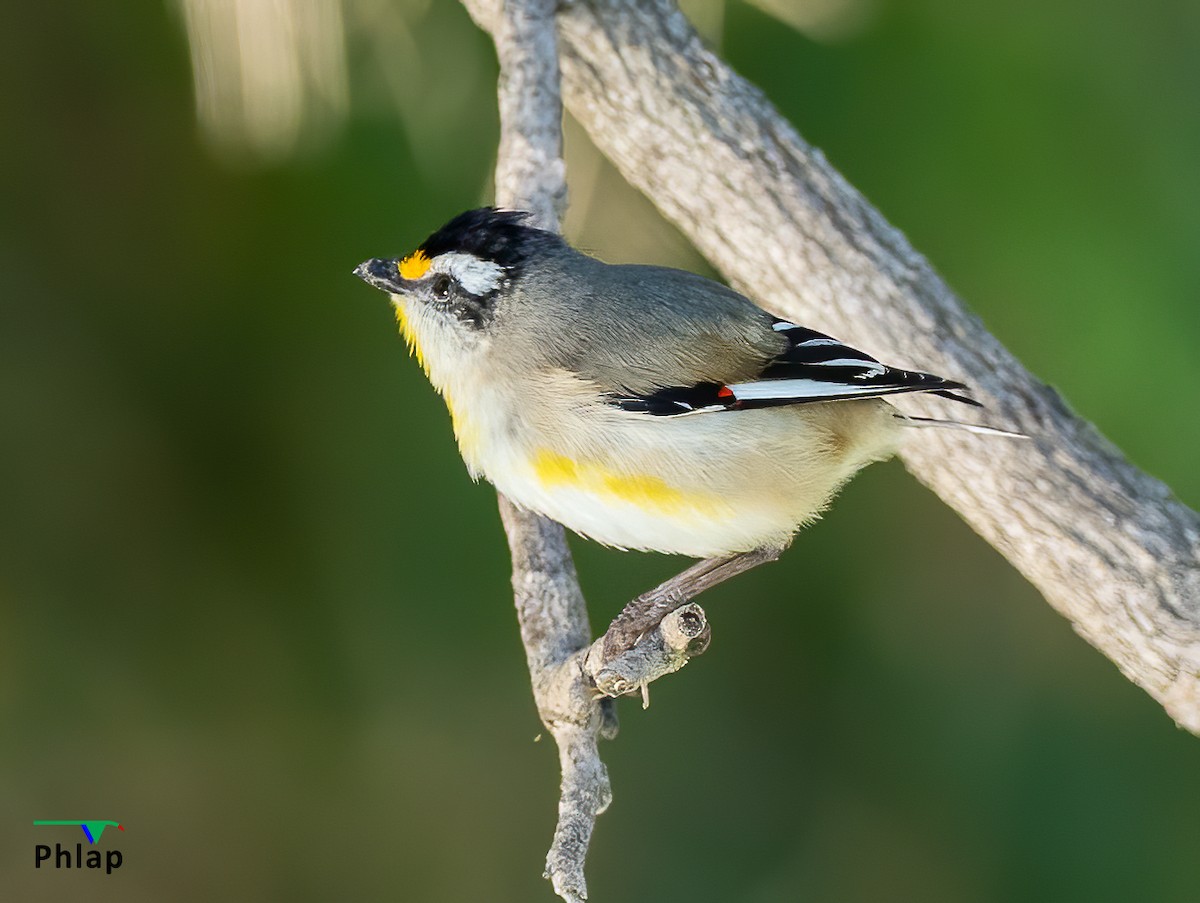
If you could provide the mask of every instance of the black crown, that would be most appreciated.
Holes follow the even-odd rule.
[[[455,217],[424,241],[419,248],[431,259],[448,252],[468,253],[498,264],[513,274],[520,270],[529,257],[541,248],[560,241],[557,235],[525,224],[531,215],[527,212],[484,207],[465,212]]]

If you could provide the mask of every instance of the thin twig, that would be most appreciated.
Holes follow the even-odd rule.
[[[562,769],[558,821],[544,871],[558,895],[569,902],[587,899],[584,864],[596,816],[611,803],[610,781],[597,749],[598,739],[615,737],[616,724],[609,697],[643,691],[652,680],[677,670],[706,647],[710,630],[702,609],[692,604],[669,615],[633,649],[617,656],[605,656],[603,638],[592,643],[587,611],[562,526],[516,506],[501,495],[499,504],[512,555],[514,596],[539,716],[556,741]],[[501,135],[496,174],[496,200],[500,206],[530,211],[537,226],[557,232],[566,199],[565,170],[562,158],[561,105],[553,0],[511,0],[495,8],[494,38],[500,63],[499,99]]]

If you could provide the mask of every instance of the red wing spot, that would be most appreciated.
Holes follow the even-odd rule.
[[[727,386],[722,386],[717,393],[717,398],[733,398],[734,394],[731,389]]]
[[[124,829],[122,825],[118,824],[117,826],[118,830],[124,831]]]

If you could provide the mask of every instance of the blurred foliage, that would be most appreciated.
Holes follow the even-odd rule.
[[[183,16],[175,5],[8,4],[0,31],[0,164],[0,887],[3,900],[551,900],[539,875],[553,820],[557,778],[553,744],[541,742],[508,595],[506,554],[491,490],[466,479],[441,404],[404,352],[384,300],[349,275],[364,257],[405,252],[453,213],[486,200],[497,131],[491,46],[456,3],[349,0],[344,6],[349,108],[344,129],[271,166],[200,135]],[[783,560],[705,598],[716,629],[711,652],[655,689],[649,712],[625,703],[621,739],[606,748],[617,800],[600,822],[590,863],[593,899],[686,901],[1193,901],[1200,828],[1198,745],[1069,629],[1005,562],[893,462],[869,469]],[[1190,505],[1200,504],[1200,306],[1199,7],[1174,0],[965,4],[949,0],[874,0],[813,39],[748,6],[703,4],[706,34],[923,250],[1009,347]],[[704,265],[570,127],[571,238],[609,259]],[[34,818],[121,819],[125,867],[113,876],[33,870]],[[579,565],[597,625],[681,562],[578,544]]]

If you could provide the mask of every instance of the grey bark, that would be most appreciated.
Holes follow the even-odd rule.
[[[555,739],[559,752],[561,774],[559,816],[545,871],[558,894],[568,901],[587,898],[583,866],[596,816],[607,807],[611,799],[609,779],[596,748],[602,722],[601,710],[587,690],[573,657],[589,643],[590,631],[586,607],[562,527],[531,512],[523,511],[500,495],[499,502],[512,557],[514,597],[539,717]],[[496,196],[498,205],[531,211],[538,226],[557,232],[566,199],[565,168],[562,158],[561,109],[553,0],[511,0],[502,7],[494,35],[500,66],[498,97],[502,128],[496,173]]]
[[[1028,433],[1030,442],[1001,441],[948,431],[920,431],[901,454],[905,465],[1009,560],[1079,632],[1160,703],[1179,725],[1200,734],[1200,517],[1173,498],[1167,487],[1135,468],[1053,390],[1028,373],[960,302],[924,258],[787,123],[761,94],[706,48],[670,0],[576,0],[558,13],[559,47],[566,104],[604,154],[685,233],[730,282],[774,312],[835,335],[898,364],[941,373],[970,383],[996,423]],[[463,0],[478,23],[494,33],[500,6],[493,0]]]
[[[645,696],[649,682],[677,670],[708,646],[709,628],[703,610],[693,603],[670,613],[632,649],[607,653],[603,636],[592,643],[586,607],[562,526],[522,509],[501,495],[498,501],[512,556],[514,597],[538,715],[558,746],[561,774],[558,820],[544,870],[558,895],[569,902],[587,899],[584,863],[596,817],[612,800],[609,779],[597,748],[598,739],[615,737],[616,723],[610,697],[640,691]],[[501,206],[531,211],[536,225],[557,232],[566,199],[565,169],[562,157],[562,112],[553,0],[511,0],[492,9],[492,30],[500,64],[499,97],[501,135],[496,172],[496,201]]]

